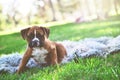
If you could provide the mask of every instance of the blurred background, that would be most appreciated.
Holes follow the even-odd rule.
[[[36,25],[39,26],[49,27],[50,29],[50,35],[49,39],[55,41],[70,40],[75,41],[80,40],[86,38],[96,37],[105,36],[111,36],[115,37],[119,35],[120,35],[120,0],[0,0],[0,54],[8,54],[12,52],[16,52],[16,51],[20,52],[24,51],[26,43],[22,38],[20,35],[20,30],[24,28]],[[12,46],[11,44],[12,42]]]
[[[79,23],[83,22],[87,22],[98,19],[99,20],[103,20],[109,17],[109,16],[118,15],[120,14],[120,0],[0,0],[0,31],[7,30],[5,29],[17,28],[26,26],[31,25],[44,24],[52,22],[59,22],[63,23],[71,21],[74,22]]]

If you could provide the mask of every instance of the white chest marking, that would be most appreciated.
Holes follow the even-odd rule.
[[[33,48],[32,56],[34,60],[35,59],[38,63],[46,63],[45,58],[46,58],[46,54],[49,52],[45,49],[43,48]]]

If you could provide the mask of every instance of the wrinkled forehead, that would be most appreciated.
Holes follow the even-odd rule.
[[[43,35],[44,34],[42,29],[39,27],[31,27],[29,31],[28,30],[28,35],[33,34],[39,34]]]

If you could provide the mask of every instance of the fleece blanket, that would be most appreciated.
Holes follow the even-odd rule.
[[[67,55],[64,59],[61,64],[64,64],[69,62],[76,58],[85,58],[93,56],[103,57],[106,58],[107,56],[108,55],[113,53],[116,52],[120,51],[120,36],[116,36],[118,37],[113,38],[115,37],[107,37],[91,38],[86,38],[82,40],[76,41],[71,41],[67,40],[63,41],[57,41],[62,44],[64,44],[62,45],[66,48],[67,54]],[[5,55],[0,57],[0,73],[4,72],[15,73],[17,71],[18,67],[19,64],[21,60],[23,55],[19,53],[11,53],[13,54]],[[27,64],[26,66],[30,68],[35,67],[43,67],[41,66],[34,61],[35,60],[31,58]]]

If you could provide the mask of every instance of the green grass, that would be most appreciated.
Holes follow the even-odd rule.
[[[120,78],[120,63],[119,65],[120,59],[120,54],[118,53],[119,54],[109,55],[106,59],[94,57],[94,58],[79,59],[79,61],[80,62],[76,63],[74,61],[64,65],[57,66],[53,66],[42,68],[41,69],[35,68],[28,70],[22,74],[18,75],[16,74],[12,74],[4,73],[0,74],[0,80],[119,80]],[[115,37],[119,35],[120,35],[120,16],[113,16],[115,17],[110,17],[109,19],[102,21],[95,21],[84,23],[78,23],[80,24],[72,23],[68,23],[61,25],[55,25],[50,27],[51,32],[50,35],[50,39],[54,41],[65,40],[73,40],[73,41],[91,37],[111,36]],[[5,35],[0,35],[0,55],[5,54],[9,54],[13,52],[18,52],[22,53],[25,51],[26,43],[22,38],[21,39],[20,33],[15,33],[11,34]]]

